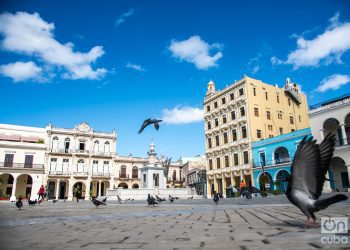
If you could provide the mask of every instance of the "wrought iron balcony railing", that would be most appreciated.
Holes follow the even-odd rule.
[[[0,167],[7,168],[18,168],[22,169],[23,168],[40,169],[44,169],[44,164],[36,164],[20,163],[3,162],[0,162]]]

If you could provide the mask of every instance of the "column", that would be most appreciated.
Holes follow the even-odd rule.
[[[214,190],[212,190],[212,194],[214,194],[214,191],[219,192],[218,187],[217,179],[216,178],[216,174],[214,174]]]
[[[222,175],[222,187],[223,189],[221,193],[223,194],[224,198],[226,198],[226,186],[227,188],[226,177],[224,173]]]
[[[346,133],[345,128],[345,124],[341,124],[341,128],[343,139],[343,145],[347,145],[348,144],[347,141]]]
[[[331,190],[330,181],[325,180],[327,181],[324,182],[323,191],[323,192],[328,193],[329,193],[333,190]],[[327,170],[326,177],[327,179],[331,178],[329,176],[329,174]]]
[[[348,176],[349,182],[350,184],[350,165],[348,165],[347,168]],[[350,192],[350,188],[348,188],[348,192]]]
[[[68,184],[68,200],[72,200],[73,198],[73,179],[71,179],[73,178],[69,179]]]
[[[234,178],[232,170],[230,173],[231,181],[232,188],[233,186],[234,188],[236,184]]]
[[[85,184],[85,200],[89,200],[90,194],[90,181],[86,181]]]
[[[207,194],[206,192],[207,197],[211,197],[212,193],[211,187],[208,175],[207,176]]]
[[[103,181],[99,180],[99,184],[98,182],[99,188],[98,197],[102,196],[101,195],[101,182]]]
[[[12,191],[10,199],[10,201],[16,201],[16,188],[17,180],[17,176],[14,176],[13,187],[12,186]]]
[[[59,196],[59,191],[60,179],[57,179],[56,184],[56,189],[55,192],[56,190],[55,194],[56,192],[55,196],[56,201],[57,200]]]

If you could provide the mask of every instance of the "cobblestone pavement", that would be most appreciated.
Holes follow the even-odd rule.
[[[76,203],[60,201],[54,204],[50,201],[34,207],[30,207],[26,204],[19,212],[11,202],[0,202],[0,249],[149,249],[284,249],[300,249],[339,248],[350,249],[350,244],[323,244],[320,238],[326,235],[320,233],[320,227],[312,229],[304,229],[305,216],[297,209],[288,203],[285,198],[267,197],[269,198],[254,198],[248,201],[242,198],[226,199],[216,206],[211,200],[176,200],[174,204],[163,202],[160,206],[148,207],[145,201],[136,201],[123,204],[109,203],[96,209],[90,201]],[[350,211],[350,202],[348,201],[329,207],[326,211],[322,211],[317,214],[318,218],[327,216],[342,217],[349,217]],[[346,238],[350,240],[349,233]],[[328,235],[334,237],[338,235]]]

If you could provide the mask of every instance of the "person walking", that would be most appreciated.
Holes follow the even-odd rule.
[[[38,200],[40,200],[40,196],[43,201],[44,199],[45,193],[45,189],[43,185],[42,184],[39,190],[38,195],[39,195]]]

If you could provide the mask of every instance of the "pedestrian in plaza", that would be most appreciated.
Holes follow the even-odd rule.
[[[45,193],[45,189],[43,185],[42,184],[39,190],[38,195],[39,195],[38,199],[39,201],[41,197],[41,200],[44,200]]]
[[[241,180],[240,186],[240,190],[241,189],[246,187],[246,184],[244,180]]]

